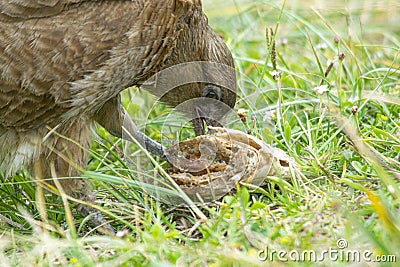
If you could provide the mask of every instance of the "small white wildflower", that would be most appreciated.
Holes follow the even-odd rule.
[[[328,48],[327,44],[325,43],[320,43],[316,45],[315,48],[315,49],[319,49],[324,50]]]
[[[391,185],[390,184],[387,188],[389,192],[389,193],[394,194],[395,192],[395,190],[393,186]]]
[[[274,70],[269,72],[270,74],[274,79],[280,77],[282,72],[280,71]]]
[[[320,86],[314,87],[314,91],[319,95],[323,95],[325,93],[329,91],[328,86],[326,85],[322,85]]]
[[[271,123],[276,116],[276,111],[274,110],[269,110],[265,112],[263,119],[264,122]]]
[[[239,109],[238,109],[237,113],[241,114],[245,114],[249,111],[248,110],[241,108]]]
[[[121,238],[122,238],[128,235],[130,232],[128,229],[124,229],[122,230],[121,230],[116,233],[116,237]]]

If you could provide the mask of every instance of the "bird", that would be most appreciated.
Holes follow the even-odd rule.
[[[127,114],[121,103],[121,91],[132,86],[143,87],[159,97],[161,101],[173,106],[182,106],[179,110],[187,115],[193,124],[196,135],[204,134],[204,124],[217,125],[222,108],[226,110],[234,107],[236,100],[236,81],[232,54],[223,40],[209,25],[200,0],[0,0],[0,174],[8,178],[25,168],[33,175],[45,178],[67,178],[57,180],[66,194],[81,201],[75,205],[81,215],[98,214],[90,219],[95,226],[105,222],[105,218],[90,206],[81,203],[94,203],[96,198],[88,182],[79,176],[87,164],[91,137],[90,127],[97,123],[117,137],[124,136],[122,128]],[[135,124],[127,124],[134,137],[159,156],[163,156],[163,147],[135,129]],[[171,80],[189,76],[194,82],[177,83],[171,88]],[[192,99],[200,99],[194,104],[187,104]],[[207,118],[207,114],[217,114],[215,118]],[[160,74],[175,70],[166,76]],[[217,66],[226,66],[226,70]]]

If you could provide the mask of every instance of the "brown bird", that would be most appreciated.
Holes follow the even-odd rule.
[[[121,105],[119,93],[124,89],[133,85],[146,87],[163,101],[174,106],[199,97],[197,104],[181,105],[180,110],[192,120],[196,134],[203,134],[203,121],[215,125],[227,108],[235,105],[235,73],[226,69],[209,67],[205,64],[195,64],[195,68],[183,66],[167,76],[155,75],[180,63],[197,62],[212,62],[233,69],[233,60],[231,54],[224,42],[209,26],[199,0],[0,0],[0,174],[11,176],[24,167],[30,169],[32,174],[36,174],[32,169],[41,170],[41,177],[79,177],[79,171],[86,166],[88,149],[90,144],[90,124],[97,122],[115,136],[123,136],[122,127],[125,111]],[[75,198],[93,203],[95,198],[88,184],[82,179],[59,179],[65,192]],[[133,136],[162,157],[164,148],[136,131]],[[78,211],[84,215],[95,212],[91,207],[77,204]],[[91,219],[96,225],[105,220],[99,214]],[[181,76],[193,78],[191,83],[178,81]],[[129,131],[134,131],[134,125],[128,124]],[[207,119],[208,114],[215,114],[215,118]],[[204,102],[204,98],[214,100],[210,102]],[[223,108],[217,103],[224,103]]]

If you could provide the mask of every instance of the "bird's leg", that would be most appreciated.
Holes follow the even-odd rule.
[[[45,153],[42,153],[38,160],[43,178],[51,177],[57,180],[56,186],[61,186],[65,194],[86,203],[95,204],[96,197],[87,181],[79,177],[81,172],[86,166],[88,158],[86,150],[90,147],[90,133],[87,119],[77,119],[75,122],[63,125],[55,132],[48,136],[46,142],[49,146],[43,148]],[[90,222],[97,227],[99,232],[113,235],[114,231],[97,209],[83,203],[79,203],[75,205],[78,212],[83,216],[90,216]]]
[[[164,146],[148,137],[144,133],[140,132],[137,126],[133,122],[124,108],[122,107],[119,94],[113,98],[106,102],[100,110],[94,115],[94,119],[101,125],[110,133],[115,136],[123,139],[130,142],[134,142],[139,144],[148,151],[154,155],[158,156],[164,160],[168,162],[169,161],[166,155],[166,150]]]
[[[124,124],[122,127],[122,131],[123,133],[121,137],[123,139],[127,141],[133,142],[137,142],[139,144],[148,151],[154,155],[155,155],[168,162],[170,161],[166,155],[166,151],[165,147],[161,144],[155,141],[143,133],[138,130],[136,126],[129,117],[126,117]],[[129,116],[125,112],[125,116]]]

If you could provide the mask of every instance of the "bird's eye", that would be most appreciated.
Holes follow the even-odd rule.
[[[221,100],[221,89],[219,87],[212,85],[206,85],[203,90],[202,93],[202,97],[206,97],[211,98],[218,100]]]

